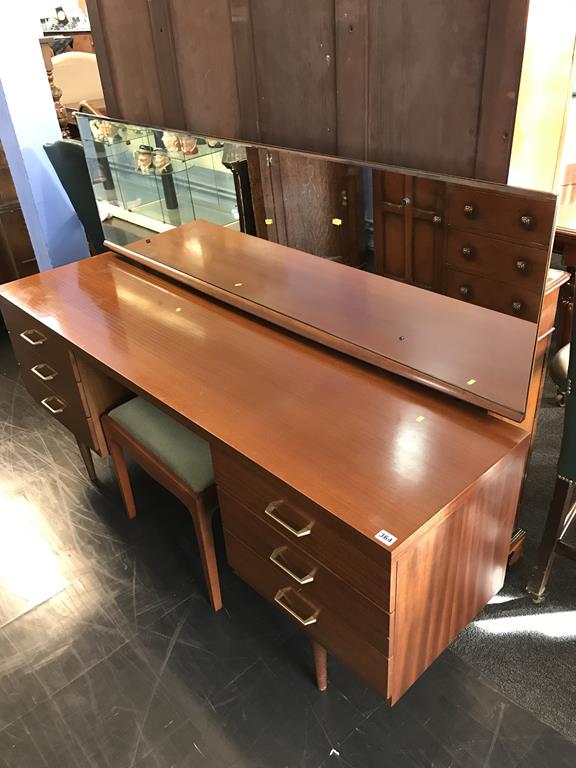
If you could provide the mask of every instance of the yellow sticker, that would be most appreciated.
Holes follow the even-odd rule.
[[[272,225],[273,223],[273,219],[269,218],[265,218],[265,224],[268,225]]]
[[[425,418],[425,417],[421,415],[416,418],[417,423],[418,422],[421,422],[426,419]]]
[[[342,224],[342,220],[339,218],[333,218],[332,220],[332,224],[336,226],[341,226]]]
[[[244,283],[238,282],[234,284],[234,287],[241,287],[243,284]]]
[[[470,386],[471,386],[476,383],[476,380],[472,378],[467,381],[467,385]]]

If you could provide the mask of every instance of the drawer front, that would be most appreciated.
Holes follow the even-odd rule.
[[[448,185],[447,222],[449,226],[468,231],[478,231],[507,237],[518,242],[539,244],[548,250],[554,229],[555,200],[535,200],[523,195],[499,193],[458,186]]]
[[[349,624],[368,642],[383,653],[389,656],[389,614],[380,609],[300,549],[295,542],[275,530],[261,519],[256,517],[224,492],[220,491],[219,496],[221,514],[224,528],[240,541],[251,548],[262,559],[271,563],[278,571],[278,577],[285,583],[300,591],[314,603],[320,603],[338,619]]]
[[[30,394],[42,407],[75,435],[78,439],[91,447],[95,449],[95,443],[91,421],[82,404],[78,389],[76,396],[68,400],[64,395],[57,392],[28,371],[22,370],[23,383]]]
[[[59,374],[72,375],[70,359],[67,346],[61,337],[15,306],[7,302],[2,302],[2,310],[16,358],[23,368],[30,368],[35,365],[45,363],[57,370]]]
[[[342,621],[320,603],[314,603],[298,590],[298,586],[293,586],[290,580],[269,561],[262,559],[246,545],[225,529],[225,539],[228,561],[237,574],[265,598],[277,604],[278,608],[288,615],[313,638],[341,660],[380,692],[383,696],[388,697],[388,671],[389,659],[365,640],[346,622]]]
[[[378,606],[387,611],[393,611],[393,592],[390,588],[390,553],[356,532],[273,476],[237,454],[214,447],[212,454],[217,487],[237,500],[253,514],[296,543],[303,552],[326,567]]]
[[[541,295],[521,288],[517,285],[512,285],[447,268],[445,272],[445,291],[446,295],[473,303],[478,305],[536,323],[538,319],[541,300]]]
[[[501,281],[535,293],[540,296],[543,288],[548,258],[547,249],[525,246],[494,239],[474,233],[465,233],[453,230],[448,233],[446,256],[446,264],[458,270],[481,275],[486,278]]]

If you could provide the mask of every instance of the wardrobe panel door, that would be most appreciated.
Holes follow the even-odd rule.
[[[164,124],[164,113],[162,101],[162,84],[157,70],[152,25],[147,0],[87,0],[88,9],[91,22],[108,115],[140,123],[160,125]]]
[[[369,18],[370,39],[369,52],[369,72],[368,159],[419,169],[464,175],[473,175],[476,152],[479,112],[482,93],[485,49],[490,0],[383,0],[370,3]]]
[[[228,0],[169,0],[171,14],[175,64],[179,79],[186,129],[194,132],[216,137],[238,138],[240,134],[238,94],[237,90],[230,6]]]
[[[336,120],[334,10],[334,0],[252,0],[250,4],[251,10],[256,76],[258,87],[258,108],[261,142],[331,154],[336,152]]]

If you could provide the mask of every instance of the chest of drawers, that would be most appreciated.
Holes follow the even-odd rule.
[[[506,541],[496,531],[512,531],[520,480],[515,474],[525,460],[527,445],[521,445],[456,500],[439,511],[428,527],[395,549],[362,534],[243,457],[221,447],[212,449],[228,560],[239,576],[294,620],[305,632],[354,670],[393,704],[502,585],[508,550]],[[517,477],[505,489],[511,503],[500,505],[507,477]]]

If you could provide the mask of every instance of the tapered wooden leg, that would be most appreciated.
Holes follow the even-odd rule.
[[[327,652],[325,648],[312,639],[313,652],[314,652],[315,669],[317,686],[320,691],[326,691],[328,682],[327,667]]]
[[[78,447],[86,468],[89,478],[93,483],[97,483],[97,477],[90,448],[85,444],[80,441],[81,440],[76,439]]]
[[[190,510],[192,516],[201,555],[202,565],[210,600],[215,611],[222,609],[222,603],[218,568],[215,550],[212,525],[212,512],[207,512],[202,498],[197,497]]]
[[[111,456],[118,479],[123,500],[129,518],[133,520],[136,516],[136,509],[127,466],[124,453],[121,446],[112,440],[110,434],[107,434],[107,441]]]
[[[557,541],[562,535],[564,527],[575,503],[576,491],[576,483],[565,479],[561,477],[557,477],[553,498],[549,510],[544,532],[539,549],[536,564],[533,569],[527,586],[527,590],[535,603],[542,602],[554,560]]]

